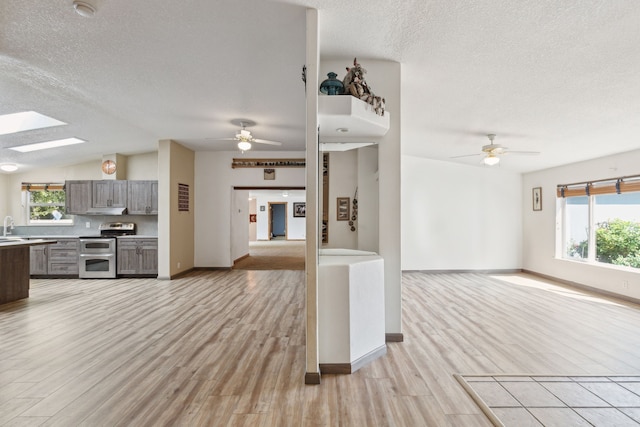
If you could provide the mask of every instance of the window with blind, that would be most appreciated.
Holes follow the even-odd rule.
[[[66,195],[63,184],[55,183],[22,183],[22,189],[24,196],[26,213],[29,225],[42,224],[73,224],[73,216],[65,214],[65,199]]]
[[[569,259],[611,264],[636,268],[640,268],[640,175],[599,181],[562,185],[557,186],[557,194],[563,214],[562,237],[563,257]]]

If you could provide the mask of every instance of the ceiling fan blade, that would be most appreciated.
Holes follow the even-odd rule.
[[[283,144],[280,142],[272,141],[261,139],[254,139],[250,142],[254,142],[263,144],[274,145],[279,146]]]
[[[519,151],[507,150],[509,151],[505,151],[501,154],[509,154],[528,155],[537,155],[541,154],[540,152],[530,151]]]
[[[205,138],[206,140],[215,141],[237,141],[237,139],[235,138]]]
[[[454,156],[448,158],[458,158],[469,157],[482,155],[485,153],[477,153],[475,154],[471,154],[455,156]]]

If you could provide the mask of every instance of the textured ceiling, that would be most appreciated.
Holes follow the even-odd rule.
[[[525,172],[640,148],[640,78],[640,4],[633,0],[539,0],[535,1],[367,0],[213,1],[91,0],[98,10],[94,18],[84,19],[74,13],[70,1],[56,2],[0,0],[0,114],[33,109],[67,122],[67,126],[0,137],[0,162],[13,161],[26,168],[46,164],[64,165],[97,158],[110,153],[130,154],[156,150],[158,139],[173,138],[197,150],[234,148],[233,142],[211,141],[236,134],[232,119],[247,118],[258,123],[250,129],[257,138],[281,141],[283,150],[304,149],[304,88],[299,75],[305,60],[305,6],[320,10],[321,58],[363,58],[386,59],[402,63],[402,154],[480,165],[480,156],[454,159],[450,157],[479,152],[489,133],[497,133],[496,141],[514,150],[541,151],[539,156],[505,155],[500,168]],[[91,141],[86,145],[22,154],[5,148],[25,143],[73,135]]]

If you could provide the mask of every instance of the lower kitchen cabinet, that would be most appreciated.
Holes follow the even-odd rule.
[[[47,275],[48,271],[47,245],[40,246],[30,246],[30,275]]]
[[[57,243],[49,245],[37,246],[30,247],[30,275],[58,277],[65,276],[77,276],[79,272],[79,240],[76,238],[64,238],[56,239]]]
[[[118,238],[117,248],[117,271],[118,275],[131,275],[140,276],[157,277],[158,271],[158,248],[157,239],[153,238],[141,238],[137,239],[127,238]]]

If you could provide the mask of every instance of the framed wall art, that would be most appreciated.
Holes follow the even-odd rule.
[[[306,215],[306,203],[304,202],[294,202],[293,205],[293,217],[305,217]]]
[[[337,197],[337,221],[348,221],[350,217],[350,197]]]
[[[264,169],[264,180],[275,180],[275,169],[271,168],[267,168],[269,169]]]
[[[540,187],[536,187],[532,189],[532,201],[533,211],[541,211],[542,209],[542,188]]]

